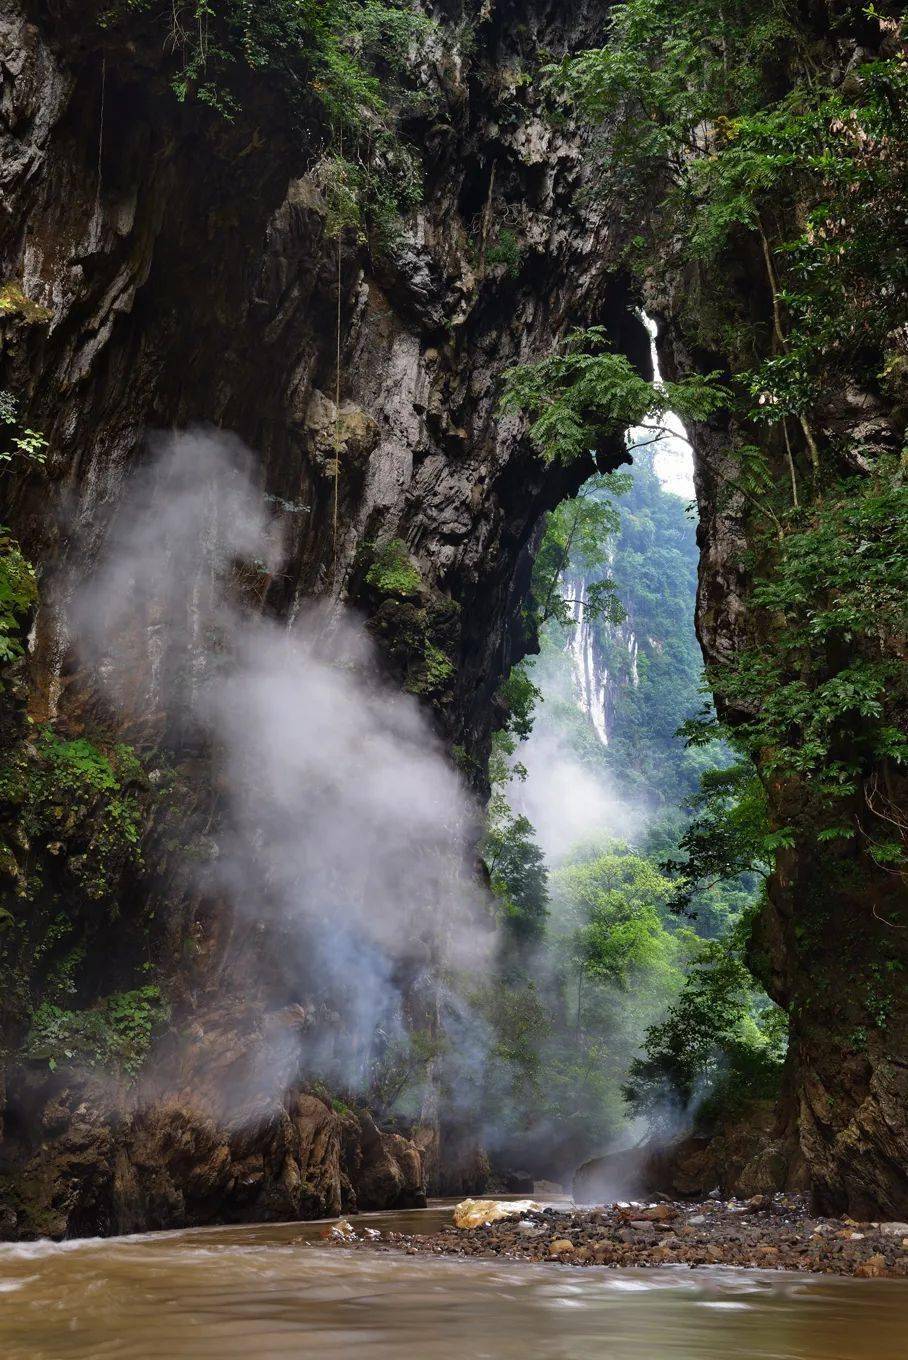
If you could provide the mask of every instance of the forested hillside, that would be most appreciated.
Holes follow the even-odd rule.
[[[734,754],[721,740],[705,748],[687,746],[682,729],[704,709],[703,661],[694,631],[697,553],[691,508],[661,486],[651,450],[639,450],[630,473],[596,478],[551,517],[537,564],[534,599],[548,596],[548,572],[560,564],[559,604],[542,626],[540,656],[522,668],[528,735],[501,734],[487,858],[517,957],[505,953],[502,966],[508,1007],[498,998],[494,1016],[502,1031],[498,1055],[517,1100],[497,1154],[569,1174],[582,1159],[614,1145],[687,1132],[703,1118],[741,1117],[740,1102],[774,1094],[784,1053],[784,1021],[745,964],[743,945],[763,882],[755,866],[730,865],[709,882],[688,881],[682,838],[689,836],[705,795],[700,781],[719,783],[721,815],[731,824],[741,814],[735,786],[724,789]]]
[[[562,655],[569,655],[574,699],[591,721],[600,743],[589,750],[620,783],[624,802],[642,801],[650,809],[674,810],[697,790],[701,759],[678,738],[679,728],[701,710],[705,697],[702,657],[694,629],[698,556],[695,517],[679,497],[663,490],[653,464],[652,450],[637,453],[629,476],[629,488],[612,495],[610,478],[593,478],[583,490],[584,498],[612,505],[618,517],[617,531],[603,533],[601,571],[584,566],[583,554],[572,551],[563,573],[563,594],[570,603],[568,622],[551,621],[542,634],[542,657],[533,667],[534,681],[545,686],[548,706],[568,698]],[[616,619],[595,607],[596,589],[604,574],[610,580],[623,617]],[[557,513],[569,522],[576,508],[576,501]],[[589,729],[577,724],[579,753]],[[592,590],[592,606],[572,603],[582,596],[588,601]]]

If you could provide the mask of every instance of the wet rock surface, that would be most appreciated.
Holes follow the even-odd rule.
[[[647,1204],[617,1203],[599,1207],[568,1210],[547,1208],[468,1230],[451,1227],[424,1236],[387,1232],[375,1236],[329,1236],[326,1240],[352,1247],[460,1257],[496,1258],[577,1266],[646,1267],[682,1265],[694,1268],[720,1265],[854,1276],[860,1278],[908,1278],[908,1224],[899,1222],[869,1223],[812,1215],[802,1196],[758,1195],[748,1200],[709,1199],[698,1203],[659,1201]]]
[[[287,567],[256,606],[287,620],[313,595],[337,593],[366,616],[388,672],[431,710],[442,738],[465,751],[480,784],[502,677],[533,643],[522,614],[539,517],[582,483],[587,471],[544,464],[515,420],[497,419],[501,371],[521,359],[542,355],[565,330],[595,321],[613,329],[616,347],[648,363],[649,341],[616,274],[608,220],[580,197],[588,176],[577,129],[546,133],[528,85],[504,86],[501,71],[537,68],[541,52],[574,45],[591,30],[589,0],[526,0],[515,19],[484,7],[482,40],[461,53],[459,18],[438,16],[447,60],[413,59],[434,100],[431,118],[409,130],[424,159],[424,203],[391,245],[347,232],[337,249],[318,172],[326,131],[316,114],[290,118],[271,81],[249,76],[236,122],[173,98],[173,56],[142,26],[97,25],[100,3],[0,0],[0,339],[3,343],[1,380],[49,443],[45,471],[6,479],[4,520],[41,572],[41,600],[19,706],[33,719],[83,734],[101,721],[144,752],[166,748],[175,719],[153,677],[164,672],[157,626],[137,625],[127,703],[108,714],[71,643],[70,576],[90,569],[151,430],[208,425],[237,433],[253,451],[260,484],[281,527]],[[172,1005],[179,1060],[153,1055],[153,1090],[17,1061],[28,1016],[3,1016],[0,1050],[0,1236],[89,1235],[212,1222],[307,1217],[418,1202],[426,1178],[440,1194],[481,1190],[489,1170],[475,1136],[448,1120],[403,1136],[319,1107],[295,1080],[261,1112],[241,1119],[209,1090],[220,1073],[232,1088],[234,1065],[245,1071],[272,995],[307,1008],[312,997],[295,976],[287,980],[281,931],[247,937],[225,900],[202,901],[181,865],[210,854],[220,812],[204,752],[193,756],[183,808],[206,832],[148,830],[141,875],[119,884],[100,954],[85,897],[60,885],[83,830],[26,845],[19,805],[0,806],[3,838],[20,848],[0,868],[0,899],[25,918],[17,892],[27,876],[47,879],[48,916],[78,920],[85,958],[105,961],[80,980],[79,1007],[132,984],[138,941],[153,918],[149,958]],[[497,231],[518,213],[526,248],[519,274],[478,260],[475,245],[483,221]],[[377,555],[393,544],[414,583],[404,596],[368,580]],[[36,1003],[43,998],[41,969],[29,961],[22,976]],[[599,459],[608,468],[627,457],[618,438]],[[16,726],[1,703],[0,726]]]

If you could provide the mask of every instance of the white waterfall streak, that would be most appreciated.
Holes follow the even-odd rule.
[[[669,411],[662,422],[667,432],[654,447],[654,467],[664,489],[689,502],[695,498],[692,451],[685,426],[677,415]],[[656,344],[657,328],[655,322],[644,313],[642,318],[650,337],[652,366],[655,382],[662,382],[662,376]],[[652,430],[636,428],[628,432],[628,445],[653,440]]]
[[[581,711],[589,717],[602,744],[608,747],[609,735],[607,722],[608,670],[600,662],[593,623],[588,614],[587,605],[587,582],[582,578],[564,580],[563,591],[565,598],[571,601],[570,608],[574,625],[571,630],[568,648],[571,658],[575,695]]]

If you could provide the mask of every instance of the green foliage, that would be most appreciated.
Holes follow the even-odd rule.
[[[652,1129],[672,1128],[697,1098],[712,1090],[714,1103],[728,1109],[736,1100],[773,1096],[777,1090],[784,1053],[784,1015],[756,995],[753,980],[737,950],[724,941],[704,944],[679,996],[664,1020],[648,1029],[644,1056],[633,1061],[625,1095],[635,1113],[645,1114]]]
[[[688,419],[705,419],[728,403],[728,391],[719,381],[719,374],[697,375],[682,381],[651,384],[639,375],[625,356],[610,352],[608,332],[601,326],[571,333],[560,352],[538,362],[509,369],[505,374],[501,412],[522,414],[530,418],[529,436],[546,461],[570,462],[586,457],[633,426],[657,425],[671,412]]]
[[[172,83],[177,97],[207,103],[228,119],[236,116],[240,105],[236,86],[243,69],[266,76],[292,93],[299,87],[320,103],[332,122],[358,132],[366,115],[386,112],[390,98],[402,94],[400,83],[411,44],[427,32],[427,19],[404,0],[256,0],[183,0],[165,14],[156,12],[155,0],[121,0],[106,11],[101,22],[108,27],[123,23],[131,16],[150,11],[156,25],[166,26],[168,47],[180,56],[180,68]]]
[[[117,993],[102,999],[89,1009],[73,1012],[46,1001],[36,1008],[19,1054],[28,1061],[45,1063],[53,1070],[63,1065],[95,1069],[100,1068],[118,1070],[133,1078],[137,1075],[146,1059],[155,1033],[169,1019],[170,1008],[157,986],[148,985],[131,991]]]
[[[373,137],[369,160],[355,159],[334,150],[327,152],[310,172],[323,197],[327,235],[336,238],[346,231],[353,230],[360,241],[365,240],[367,226],[375,231],[380,244],[392,245],[400,233],[401,217],[419,206],[422,199],[421,166],[413,151],[389,134]]]
[[[455,662],[460,640],[459,605],[428,581],[424,581],[404,542],[398,538],[383,544],[367,543],[359,560],[358,571],[362,573],[363,601],[370,614],[370,630],[380,642],[386,659],[395,667],[405,690],[440,708],[452,702],[457,670]]]
[[[117,911],[117,893],[125,875],[142,866],[140,788],[145,774],[131,749],[119,744],[106,753],[86,739],[65,740],[43,727],[32,744],[13,748],[0,768],[0,803],[15,810],[21,835],[37,847],[55,846],[55,856],[66,850],[65,870],[87,900]],[[18,895],[32,902],[40,899],[44,886],[44,872],[41,861],[33,858],[19,878]]]
[[[21,461],[36,467],[43,466],[46,460],[47,439],[40,432],[21,425],[19,414],[19,402],[8,390],[0,390],[0,423],[16,431],[10,437],[9,447],[0,449],[0,466],[7,465]]]
[[[170,1018],[170,1008],[157,985],[147,985],[134,990],[115,994],[107,998],[103,1005],[112,1040],[111,1051],[126,1073],[134,1077],[146,1059],[155,1033]]]
[[[485,257],[486,265],[503,267],[508,277],[515,278],[519,276],[523,262],[524,248],[516,232],[510,228],[502,228],[494,241],[488,245]]]
[[[702,771],[699,792],[691,801],[694,817],[680,838],[679,846],[684,858],[667,860],[663,868],[678,880],[670,902],[672,910],[695,915],[704,890],[723,882],[728,883],[754,873],[769,874],[779,839],[771,830],[765,789],[754,768],[748,761],[739,761],[732,766]]]
[[[418,570],[410,556],[405,543],[398,539],[394,539],[374,550],[373,562],[366,575],[366,583],[381,595],[405,598],[419,596],[422,588],[422,581]]]
[[[768,282],[787,318],[787,345],[763,366],[765,384],[753,383],[773,421],[805,411],[822,391],[834,391],[839,360],[851,370],[901,321],[906,275],[906,146],[908,70],[900,55],[865,62],[836,84],[824,82],[816,62],[817,35],[808,16],[777,0],[752,0],[730,7],[717,0],[631,0],[610,10],[608,46],[567,58],[547,73],[557,90],[596,119],[618,119],[603,172],[603,189],[651,248],[681,250],[693,259],[720,265],[750,235],[768,250]],[[867,21],[853,13],[850,24]]]
[[[164,9],[154,0],[119,0],[102,15],[102,25],[113,28],[147,15],[145,22],[160,31],[166,51],[175,55],[177,67],[170,82],[178,100],[206,105],[229,123],[241,117],[250,79],[259,79],[283,96],[289,115],[310,138],[312,110],[317,107],[330,130],[330,144],[315,173],[326,197],[329,234],[373,223],[384,238],[394,231],[400,214],[410,210],[421,198],[421,169],[418,155],[397,135],[400,119],[423,108],[427,99],[420,84],[410,79],[414,54],[435,28],[431,20],[409,0],[203,0],[179,0]]]
[[[617,597],[615,583],[608,573],[612,537],[617,533],[621,520],[612,498],[629,491],[631,480],[626,475],[613,473],[587,483],[573,500],[562,502],[547,518],[545,532],[534,563],[531,598],[534,624],[539,629],[552,620],[566,628],[574,621],[577,601],[564,596],[561,587],[565,573],[583,574],[587,584],[583,605],[586,618],[605,620],[612,624],[620,623],[626,615]]]
[[[5,529],[0,528],[0,665],[16,660],[24,654],[25,644],[25,628],[38,600],[37,583],[33,569],[23,556],[18,546]]]
[[[699,711],[702,702],[703,660],[693,627],[698,561],[695,527],[678,496],[664,490],[654,468],[651,449],[635,449],[633,471],[621,480],[629,486],[614,509],[618,525],[602,520],[599,552],[571,553],[563,576],[572,586],[582,580],[586,596],[606,567],[620,612],[583,609],[594,647],[609,677],[609,744],[606,750],[576,707],[564,649],[567,636],[555,616],[543,633],[539,678],[545,677],[548,709],[572,752],[591,768],[605,768],[618,781],[626,799],[661,814],[676,809],[695,792],[701,770],[717,758],[710,750],[686,750],[676,731]],[[583,489],[588,498],[611,497],[612,478],[592,478]]]
[[[496,1041],[487,1081],[498,1125],[506,1125],[513,1154],[571,1165],[604,1146],[623,1121],[623,1087],[647,1031],[676,1004],[688,974],[701,975],[701,939],[713,938],[716,958],[734,957],[736,980],[745,979],[735,1014],[735,1073],[748,1072],[760,1091],[775,1079],[775,1060],[764,1066],[759,1032],[769,1004],[745,971],[735,923],[753,909],[756,875],[770,851],[764,791],[748,763],[728,771],[729,748],[718,742],[685,747],[676,730],[702,707],[702,659],[693,629],[697,558],[694,528],[679,499],[662,489],[649,452],[638,450],[620,502],[614,502],[614,478],[592,478],[583,491],[581,523],[568,547],[578,503],[568,501],[552,518],[538,575],[547,584],[556,576],[558,597],[580,581],[585,595],[604,569],[626,613],[587,619],[609,677],[610,732],[607,748],[577,705],[564,625],[553,609],[542,631],[542,656],[522,683],[533,687],[538,732],[647,809],[647,831],[640,845],[632,847],[599,838],[570,852],[549,874],[549,901],[531,954],[508,934],[496,984],[481,1004]],[[516,883],[525,867],[545,869],[528,822],[510,811],[507,780],[522,775],[515,725],[496,739],[491,767],[493,786],[487,856],[495,889],[505,897],[509,886],[495,859],[501,845],[517,860]],[[724,1048],[690,1076],[698,1098],[713,1090],[716,1101],[737,1099],[745,1081],[731,1078]],[[681,1100],[662,1070],[653,1076],[654,1106]],[[670,809],[693,799],[695,819],[689,829],[682,813]],[[697,935],[674,919],[680,909],[696,924]],[[705,792],[695,796],[701,774],[706,776]],[[584,503],[602,498],[601,512]]]
[[[532,730],[535,704],[541,696],[538,688],[533,682],[527,665],[520,665],[512,668],[507,678],[500,687],[497,698],[507,714],[506,731],[512,734],[518,741],[526,739]]]
[[[884,466],[875,477],[851,480],[800,513],[774,548],[771,573],[757,577],[752,598],[772,618],[772,645],[747,648],[729,664],[710,670],[712,689],[740,714],[732,738],[766,777],[792,779],[809,792],[791,818],[796,834],[852,836],[857,824],[842,826],[842,801],[862,790],[871,800],[877,795],[875,781],[864,787],[876,764],[908,762],[908,743],[902,722],[908,699],[905,670],[900,654],[908,592],[908,488],[889,477]],[[887,856],[890,836],[881,841],[870,840],[871,855],[878,843]]]
[[[424,650],[423,659],[423,672],[421,680],[423,692],[436,692],[443,689],[454,676],[455,668],[453,663],[440,648],[427,640]]]
[[[25,648],[25,629],[38,600],[37,582],[33,568],[24,557],[8,529],[0,525],[0,667],[23,656]],[[0,469],[14,467],[17,472],[23,466],[41,468],[46,460],[47,439],[39,432],[21,424],[18,399],[7,390],[0,390],[0,426],[6,426],[12,431],[7,448],[0,447]],[[4,301],[9,292],[8,288],[4,290]]]
[[[363,236],[363,223],[361,170],[355,163],[340,154],[325,154],[313,169],[313,178],[318,186],[324,202],[327,235],[337,238],[345,231],[354,229],[359,237]]]
[[[567,1170],[606,1142],[623,1120],[621,1085],[646,1026],[662,1013],[682,984],[685,961],[695,947],[692,933],[665,921],[661,908],[672,887],[651,861],[618,843],[601,841],[577,850],[550,875],[551,900],[535,952],[520,970],[511,954],[485,1006],[497,1043],[488,1080],[497,1099],[496,1118],[499,1128],[509,1117],[517,1146],[528,1140],[529,1152],[541,1140],[549,1167],[563,1159]]]
[[[508,712],[505,726],[494,735],[488,769],[491,793],[487,813],[486,833],[481,849],[500,916],[507,930],[506,956],[509,946],[516,945],[519,949],[542,940],[548,910],[548,873],[543,852],[535,840],[534,828],[526,817],[513,813],[508,800],[508,785],[525,777],[525,768],[513,759],[520,741],[528,736],[532,728],[533,708],[538,692],[525,667],[516,667],[502,689],[501,699]],[[507,969],[510,961],[505,956],[504,965]]]
[[[0,286],[0,317],[13,317],[27,325],[46,325],[54,318],[53,310],[35,302],[26,294],[21,284],[14,280],[9,280]],[[9,391],[0,391],[0,422],[10,423],[8,418],[11,414],[15,416],[17,404],[15,397]]]
[[[715,411],[730,434],[718,461],[704,446],[699,457],[743,523],[750,546],[752,636],[708,677],[735,726],[735,742],[768,783],[802,791],[788,826],[774,826],[765,845],[857,837],[863,851],[883,866],[904,870],[908,845],[885,790],[908,756],[903,648],[906,587],[904,451],[906,376],[904,329],[908,255],[908,69],[899,42],[904,18],[895,6],[845,10],[834,20],[772,0],[728,6],[718,0],[630,0],[609,10],[607,45],[566,59],[547,73],[555,93],[607,128],[608,151],[600,166],[600,190],[625,223],[629,252],[645,276],[661,269],[687,282],[677,318],[690,346],[725,355],[729,367]],[[594,373],[599,346],[583,342],[588,362],[530,372],[517,394],[554,452],[582,446],[590,434],[579,414],[595,399],[585,374]],[[742,304],[742,269],[763,287],[762,319]],[[633,392],[616,377],[613,384],[627,410],[634,408]],[[844,77],[839,64],[850,39],[856,56]],[[888,408],[891,418],[867,421],[863,412]]]
[[[484,988],[474,999],[477,1009],[485,1015],[494,1038],[491,1061],[512,1105],[528,1107],[543,1096],[540,1079],[543,1075],[543,1051],[552,1030],[552,1014],[546,998],[542,996],[535,982],[523,979],[515,985],[501,985],[497,982]]]
[[[483,846],[483,855],[489,871],[491,888],[497,900],[502,918],[511,937],[521,943],[537,941],[542,937],[548,912],[548,873],[543,852],[535,841],[533,827],[526,817],[506,814],[497,818],[490,827]]]
[[[443,1037],[432,1028],[414,1028],[405,1033],[389,1035],[379,1028],[375,1035],[373,1055],[368,1076],[368,1107],[380,1121],[396,1116],[414,1118],[418,1116],[427,1073],[444,1052],[445,1044]]]
[[[657,973],[669,976],[682,957],[688,933],[669,930],[664,923],[664,908],[671,893],[671,884],[648,859],[631,851],[626,845],[616,843],[603,848],[595,845],[576,849],[552,876],[552,894],[567,959],[578,976],[587,976],[625,990],[645,975],[653,986]]]
[[[729,408],[757,423],[783,429],[790,449],[795,427],[815,479],[821,456],[812,427],[817,404],[836,401],[844,380],[878,384],[882,356],[903,321],[908,264],[908,68],[900,55],[865,62],[834,84],[824,80],[815,60],[818,36],[808,16],[777,0],[752,0],[732,8],[716,0],[629,0],[609,11],[610,44],[569,58],[548,73],[556,88],[596,119],[618,120],[602,170],[602,187],[614,206],[625,211],[645,269],[657,258],[671,268],[687,262],[702,267],[697,319],[688,318],[707,344],[711,312],[737,320],[723,287],[750,245],[753,266],[763,272],[772,307],[772,341],[760,354],[741,346]],[[854,13],[842,28],[866,21]]]
[[[312,1092],[343,1119],[355,1113],[354,1108],[345,1101],[336,1096],[325,1082],[319,1079],[310,1079],[308,1084]]]

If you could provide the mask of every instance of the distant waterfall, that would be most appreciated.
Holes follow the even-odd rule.
[[[587,583],[582,579],[564,581],[565,598],[572,600],[570,608],[575,624],[570,633],[569,649],[571,657],[575,693],[579,707],[590,719],[602,744],[607,746],[609,742],[607,715],[608,671],[602,662],[593,621],[589,618],[586,607]]]
[[[578,707],[590,720],[601,743],[608,747],[612,728],[614,700],[619,690],[629,685],[635,688],[639,685],[638,659],[639,643],[630,619],[616,628],[590,617],[586,606],[588,585],[582,577],[565,577],[562,583],[563,598],[569,602],[570,615],[574,622],[567,645],[571,661],[574,692]],[[608,636],[621,648],[621,661],[616,675],[609,670],[603,642]]]

